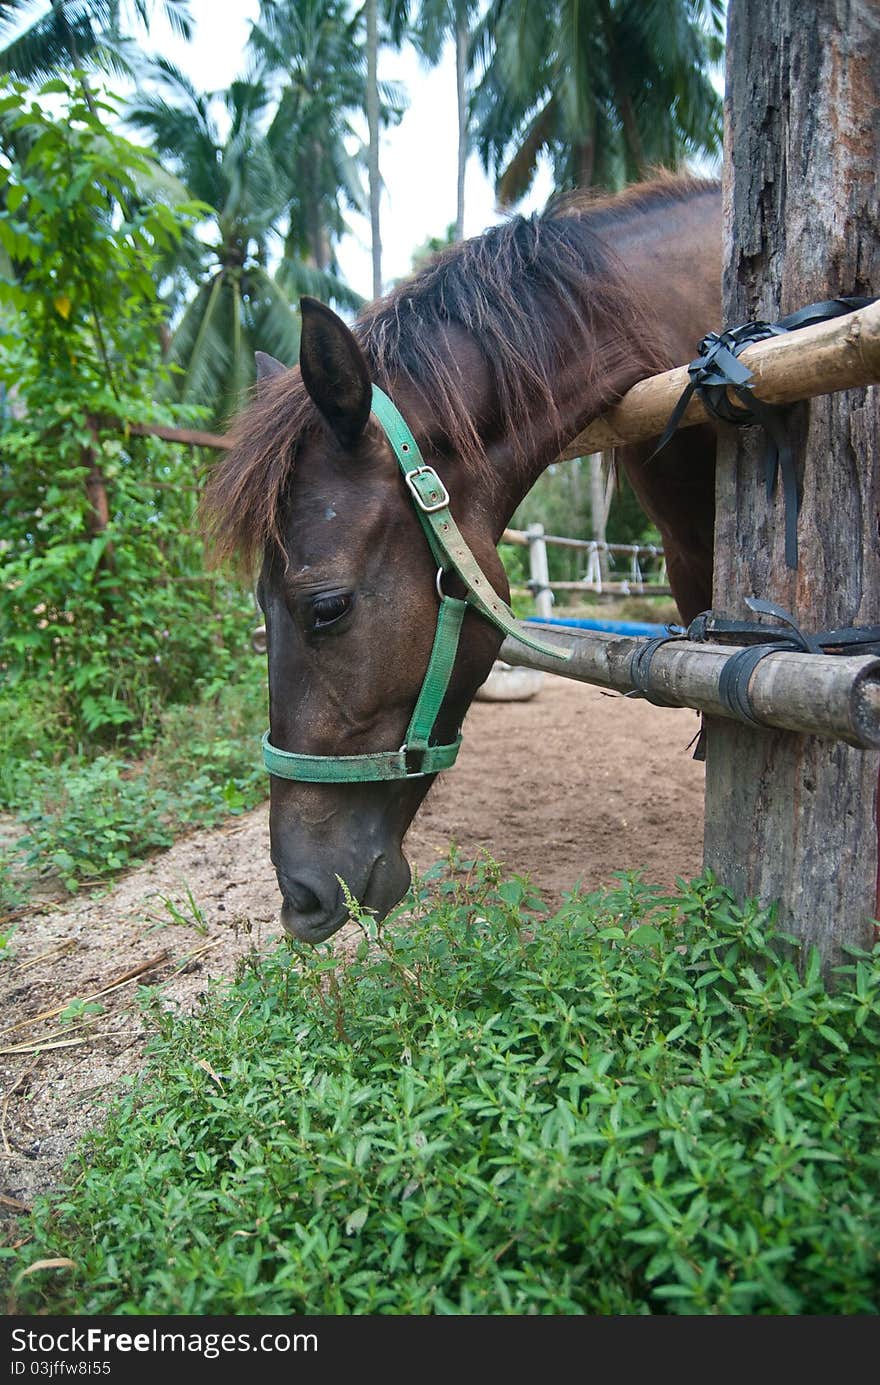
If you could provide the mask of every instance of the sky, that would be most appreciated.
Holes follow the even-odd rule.
[[[399,125],[381,133],[380,168],[385,185],[380,210],[383,253],[382,269],[385,285],[411,272],[412,253],[431,236],[442,236],[456,216],[457,127],[454,50],[449,43],[437,68],[426,69],[411,48],[399,54],[383,49],[379,59],[379,80],[402,80],[411,102]],[[157,7],[151,28],[152,41],[144,46],[154,47],[182,68],[202,91],[221,90],[242,72],[250,21],[258,16],[259,0],[189,0],[196,31],[190,44],[179,40],[166,26]],[[350,215],[351,234],[339,245],[338,256],[344,278],[365,298],[373,297],[368,218]],[[473,154],[467,167],[465,193],[465,236],[476,235],[502,217],[495,207],[493,187]],[[516,209],[526,213],[542,207],[553,189],[548,169],[537,177],[532,193]]]

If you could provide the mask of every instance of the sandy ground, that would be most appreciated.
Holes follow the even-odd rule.
[[[191,834],[105,891],[34,907],[19,922],[7,960],[0,962],[0,1212],[14,1238],[16,1215],[57,1182],[62,1163],[81,1134],[97,1126],[120,1078],[139,1069],[147,1036],[136,999],[140,985],[158,986],[168,1004],[190,1009],[211,978],[229,977],[247,950],[265,946],[277,933],[278,891],[269,859],[268,808],[264,806],[217,829]],[[644,867],[646,878],[665,887],[699,872],[701,860],[703,768],[686,749],[697,728],[696,714],[606,695],[594,688],[547,676],[537,697],[525,702],[475,702],[468,716],[458,767],[438,782],[410,829],[407,855],[424,871],[455,841],[468,857],[482,848],[536,885],[550,904],[578,882],[591,889],[609,881],[615,870]]]

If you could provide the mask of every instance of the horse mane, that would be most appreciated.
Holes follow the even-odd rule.
[[[557,199],[539,216],[516,216],[442,252],[414,276],[363,310],[351,328],[366,355],[374,382],[393,394],[393,380],[405,377],[429,396],[437,427],[462,466],[489,471],[467,381],[446,338],[450,327],[463,329],[482,352],[494,386],[497,403],[496,427],[515,439],[523,461],[528,457],[536,418],[555,424],[561,451],[565,442],[555,388],[564,363],[574,355],[583,363],[586,389],[612,357],[629,356],[645,377],[672,365],[652,339],[647,306],[638,299],[601,233],[665,202],[679,202],[717,190],[716,182],[663,174],[613,197],[580,192]],[[280,518],[301,440],[321,424],[296,368],[263,383],[230,429],[231,448],[211,472],[203,497],[201,514],[217,557],[253,562],[273,539],[283,551]],[[602,357],[595,348],[601,333]]]

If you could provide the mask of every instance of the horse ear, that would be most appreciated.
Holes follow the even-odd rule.
[[[332,310],[313,298],[303,297],[300,301],[302,324],[300,348],[300,363],[303,382],[311,398],[342,444],[348,449],[356,442],[365,428],[372,406],[372,392],[369,369],[362,351],[350,330]]]
[[[256,381],[258,386],[279,375],[286,372],[288,368],[275,358],[263,351],[255,351]]]

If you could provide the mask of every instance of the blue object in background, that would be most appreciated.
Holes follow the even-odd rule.
[[[525,622],[553,626],[593,630],[608,633],[635,637],[664,635],[667,630],[666,624],[610,621],[571,618],[569,619],[528,617]]]

